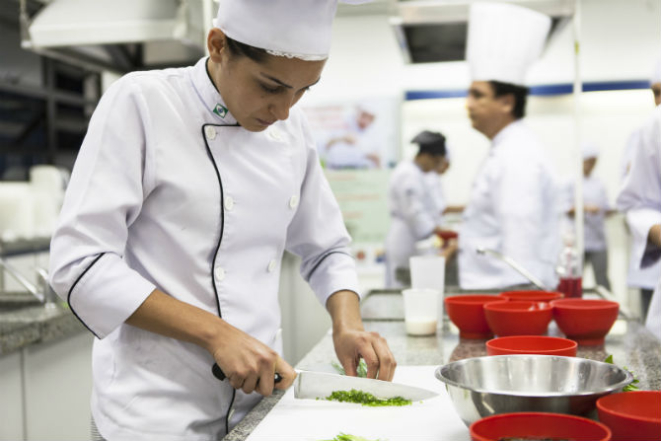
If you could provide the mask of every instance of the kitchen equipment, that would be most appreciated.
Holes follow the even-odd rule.
[[[419,289],[411,288],[402,291],[406,332],[410,335],[434,335],[436,332],[439,314],[438,307],[439,299],[442,295],[437,289]]]
[[[496,338],[486,342],[487,355],[528,354],[551,355],[562,356],[576,356],[578,344],[572,340],[562,338],[545,336],[511,336]]]
[[[632,391],[605,396],[596,401],[599,420],[610,428],[613,435],[611,440],[618,441],[641,440],[652,441],[661,441],[661,391]]]
[[[437,393],[436,397],[407,406],[395,407],[369,407],[356,404],[334,402],[323,400],[295,400],[293,387],[289,389],[252,432],[246,441],[299,441],[328,440],[333,438],[341,432],[364,437],[371,440],[406,441],[436,441],[441,440],[466,441],[470,439],[467,428],[453,410],[452,403],[443,385],[434,378],[434,371],[438,366],[397,366],[394,382],[430,390]]]
[[[556,323],[562,332],[569,338],[578,342],[579,345],[599,345],[603,344],[606,336],[617,318],[619,309],[619,303],[607,300],[591,299],[561,299],[550,302],[553,308],[553,315]]]
[[[564,297],[563,293],[552,291],[537,291],[526,290],[522,291],[508,291],[502,292],[498,295],[509,300],[524,301],[547,302],[554,300],[560,299]]]
[[[519,412],[491,416],[473,423],[470,427],[470,433],[473,441],[498,441],[504,439],[553,439],[557,440],[610,441],[612,432],[604,424],[585,418],[561,414],[534,412]]]
[[[630,372],[611,364],[581,358],[545,355],[500,355],[466,359],[440,366],[435,373],[437,379],[446,384],[447,389],[456,410],[464,422],[469,425],[481,418],[497,414],[528,411],[561,413],[585,416],[594,412],[596,399],[619,390],[634,380]]]
[[[399,397],[416,402],[435,397],[439,394],[426,389],[386,381],[320,372],[301,370],[296,369],[297,376],[293,384],[295,397],[301,399],[324,399],[329,396],[335,391],[349,391],[354,389],[369,393],[380,399]],[[217,364],[213,364],[212,373],[220,380],[225,380],[225,375]],[[276,372],[274,383],[282,381],[280,375]]]
[[[494,336],[486,320],[484,308],[485,304],[491,302],[501,302],[503,298],[493,295],[457,295],[446,297],[444,301],[447,313],[450,319],[459,329],[461,338],[470,339],[487,339]]]
[[[553,316],[552,308],[547,302],[517,301],[509,301],[505,300],[500,302],[492,302],[484,305],[485,315],[488,324],[493,333],[499,336],[522,335],[541,335],[546,334],[549,324]]]
[[[549,289],[537,278],[511,258],[491,249],[486,249],[482,247],[477,247],[476,250],[477,253],[482,255],[489,254],[508,264],[527,279],[541,290],[548,291]]]

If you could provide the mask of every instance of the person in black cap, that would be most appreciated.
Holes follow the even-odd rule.
[[[442,231],[439,225],[439,217],[436,212],[436,204],[426,180],[427,173],[436,173],[446,154],[446,138],[440,133],[425,130],[417,135],[411,142],[419,146],[418,152],[413,160],[402,161],[395,169],[390,179],[388,196],[391,222],[385,245],[386,255],[386,288],[402,287],[409,270],[409,258],[416,254],[416,243]]]

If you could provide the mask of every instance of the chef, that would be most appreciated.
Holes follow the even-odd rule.
[[[281,259],[285,249],[302,257],[301,273],[331,316],[336,355],[349,375],[355,375],[360,357],[367,362],[369,376],[391,381],[396,363],[383,337],[365,331],[360,318],[357,277],[340,211],[321,170],[312,135],[300,110],[292,106],[319,80],[328,54],[336,0],[291,0],[286,6],[270,0],[221,0],[215,25],[206,38],[210,55],[189,68],[130,73],[109,87],[95,111],[75,165],[57,229],[51,243],[50,283],[94,336],[92,417],[101,437],[112,440],[220,440],[263,396],[292,385],[296,372],[281,358],[280,315],[277,297]],[[221,382],[210,372],[215,361],[228,377]],[[284,380],[273,385],[276,371]]]
[[[435,174],[445,155],[445,137],[438,132],[422,131],[411,142],[418,145],[418,152],[414,159],[400,162],[391,175],[388,192],[389,206],[391,221],[385,244],[386,262],[386,286],[390,288],[403,287],[408,277],[410,257],[416,254],[416,243],[441,232],[436,202],[427,181],[429,173]]]
[[[594,175],[593,171],[597,163],[600,150],[598,145],[592,142],[584,142],[581,148],[583,159],[583,175],[584,225],[584,265],[590,263],[594,273],[596,283],[610,291],[610,283],[608,277],[608,253],[605,229],[605,218],[614,213],[609,203],[605,187],[601,179]],[[574,224],[575,209],[574,204],[574,190],[575,184],[573,180],[566,190],[567,219],[571,229]]]
[[[652,116],[640,130],[641,141],[632,158],[630,170],[616,201],[618,210],[626,212],[626,219],[633,238],[633,251],[631,259],[642,268],[648,267],[661,260],[661,104],[655,110]],[[657,338],[661,339],[661,273],[656,273],[657,283],[646,318],[646,325]]]
[[[644,319],[647,315],[653,292],[657,284],[658,279],[661,272],[661,259],[652,264],[642,267],[637,259],[631,257],[629,261],[629,265],[627,277],[627,285],[640,290],[641,315]],[[627,141],[623,155],[622,166],[622,179],[624,181],[629,173],[634,154],[642,142],[642,126],[633,131]],[[650,87],[654,100],[655,106],[661,105],[661,57],[659,57],[655,65],[650,81]],[[630,235],[630,256],[635,256],[637,245],[635,240]]]
[[[549,17],[527,9],[509,4],[491,3],[476,3],[471,6],[468,32],[467,55],[473,81],[470,87],[466,106],[473,127],[492,141],[490,150],[474,182],[459,234],[459,272],[460,286],[465,289],[486,289],[501,288],[530,283],[527,279],[503,262],[476,252],[477,247],[495,250],[513,259],[548,286],[555,287],[554,263],[557,257],[559,241],[559,207],[555,200],[556,187],[553,171],[539,139],[523,122],[527,92],[524,81],[527,70],[541,54],[551,22]]]
[[[381,168],[382,163],[380,152],[382,140],[374,124],[378,114],[377,107],[368,103],[361,103],[354,110],[346,122],[346,126],[343,131],[334,134],[326,143],[323,148],[323,156],[327,169],[370,169]]]

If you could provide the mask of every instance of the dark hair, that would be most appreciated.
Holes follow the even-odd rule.
[[[495,81],[489,81],[493,88],[495,97],[497,97],[512,94],[515,102],[512,114],[516,119],[520,119],[524,117],[527,97],[529,90],[527,87],[514,85],[515,84],[506,83]]]
[[[439,132],[433,132],[425,130],[414,137],[411,142],[419,145],[418,155],[425,153],[435,156],[446,156],[446,137]]]
[[[254,61],[259,63],[265,61],[269,55],[267,51],[263,49],[248,45],[237,41],[225,35],[227,46],[230,52],[234,55],[247,57]]]

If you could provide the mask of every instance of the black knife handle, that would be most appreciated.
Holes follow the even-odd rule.
[[[214,376],[218,379],[222,381],[226,379],[226,376],[220,367],[216,362],[212,367],[212,372]],[[274,376],[274,383],[278,383],[282,381],[282,376],[278,373],[276,372]]]

